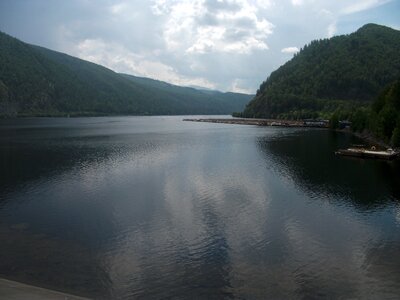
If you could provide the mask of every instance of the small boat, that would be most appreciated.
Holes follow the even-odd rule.
[[[377,150],[375,146],[372,146],[371,149],[360,148],[356,148],[340,149],[334,153],[338,155],[366,158],[384,159],[389,160],[390,160],[395,158],[399,156],[399,152],[392,149],[393,148],[389,148],[386,150]]]

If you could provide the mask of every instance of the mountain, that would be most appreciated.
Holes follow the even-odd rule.
[[[180,102],[179,105],[183,106],[188,105],[187,109],[191,109],[189,106],[194,107],[195,104],[199,105],[201,110],[201,106],[208,105],[215,111],[222,114],[242,111],[247,103],[249,102],[254,95],[242,94],[243,93],[222,92],[203,88],[183,87],[170,84],[165,82],[147,78],[133,76],[125,74],[120,74],[135,83],[148,87],[157,92],[165,97],[169,97],[170,101],[175,101]],[[188,103],[187,99],[191,99],[191,103]]]
[[[315,117],[322,114],[331,113],[338,109],[348,109],[354,106],[362,105],[370,103],[386,85],[400,77],[400,31],[374,24],[367,24],[352,34],[333,37],[333,38],[314,41],[307,45],[289,61],[272,73],[267,80],[262,83],[255,97],[246,107],[242,115],[248,117],[277,117],[290,118]]]
[[[7,116],[72,115],[127,114],[131,115],[180,114],[229,114],[235,111],[241,111],[252,96],[243,94],[199,91],[194,89],[176,86],[164,82],[117,73],[102,66],[45,48],[24,43],[0,31],[0,116]]]
[[[390,84],[384,89],[370,106],[358,108],[353,114],[351,119],[353,131],[359,132],[366,135],[372,136],[385,143],[390,144],[394,147],[400,147],[400,79]]]

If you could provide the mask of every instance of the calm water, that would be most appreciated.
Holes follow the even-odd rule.
[[[109,117],[98,118],[1,120],[0,128],[0,276],[90,297],[124,299],[280,299],[284,298],[305,299],[330,298],[399,299],[400,293],[400,163],[335,157],[332,151],[358,141],[347,135],[320,130],[288,129],[233,125],[182,122],[182,117]]]

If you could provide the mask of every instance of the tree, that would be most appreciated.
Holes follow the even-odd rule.
[[[368,115],[368,110],[364,108],[360,108],[359,110],[358,108],[351,118],[352,126],[352,130],[357,132],[361,132],[366,128],[367,124]]]
[[[393,133],[391,139],[391,145],[394,147],[400,147],[400,126],[398,125],[393,131]]]
[[[338,112],[334,112],[336,113],[333,113],[330,119],[329,124],[330,129],[334,129],[333,130],[338,128],[339,126],[339,117]]]

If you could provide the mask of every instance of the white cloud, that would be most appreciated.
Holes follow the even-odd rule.
[[[242,85],[242,81],[239,79],[234,79],[229,90],[233,92],[239,93],[250,94],[252,93],[252,91],[246,88]]]
[[[117,3],[119,4],[115,4],[110,7],[110,10],[112,14],[119,14],[125,10],[126,10],[127,6],[125,3]]]
[[[348,6],[344,7],[341,11],[342,14],[351,14],[359,12],[373,8],[387,3],[393,0],[361,0],[363,1],[358,1]]]
[[[297,6],[299,6],[303,4],[303,0],[291,0],[292,4],[292,5]]]
[[[148,60],[144,56],[130,52],[129,50],[117,44],[107,43],[100,39],[87,39],[76,45],[74,52],[76,56],[81,58],[107,67],[117,72],[132,74],[138,76],[148,77],[168,82],[173,84],[185,86],[194,85],[215,89],[215,85],[202,77],[186,77],[181,75],[171,66],[155,60]]]
[[[162,15],[166,13],[167,13],[166,8],[166,4],[167,0],[154,0],[153,3],[152,7],[151,5],[151,9],[153,13],[153,14],[158,15]]]
[[[337,30],[336,26],[336,22],[331,23],[328,27],[327,32],[328,30],[328,35],[329,39],[331,37],[333,37]]]
[[[256,0],[256,2],[257,6],[263,9],[267,9],[273,6],[275,4],[272,1],[268,0]]]
[[[329,18],[333,16],[333,14],[330,10],[323,8],[319,11],[319,14],[324,17]]]
[[[299,52],[299,48],[297,47],[285,47],[287,48],[283,48],[281,51],[282,53],[286,53],[291,54]]]
[[[258,16],[259,9],[247,0],[214,1],[172,1],[168,2],[158,0],[153,7],[153,12],[157,15],[163,15],[167,18],[164,33],[164,38],[169,51],[175,51],[179,49],[185,49],[186,53],[193,54],[201,54],[213,52],[222,52],[248,54],[256,50],[265,50],[269,48],[266,42],[267,37],[272,34],[274,25],[265,18]]]

